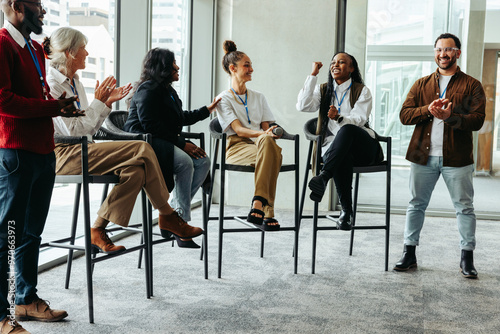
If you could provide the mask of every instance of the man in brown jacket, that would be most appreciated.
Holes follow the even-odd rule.
[[[455,35],[444,33],[437,38],[434,46],[435,58],[438,68],[435,73],[417,80],[412,87],[402,107],[400,114],[401,123],[416,126],[405,158],[411,162],[410,186],[411,198],[407,210],[404,241],[404,251],[402,257],[393,269],[397,271],[404,271],[417,266],[415,249],[419,242],[419,235],[424,222],[425,212],[435,185],[440,175],[442,175],[456,211],[460,239],[461,257],[460,266],[463,277],[478,278],[473,262],[473,251],[475,247],[475,235],[476,219],[473,206],[473,147],[472,132],[481,129],[485,116],[485,95],[480,82],[462,72],[456,62],[461,54],[461,42]]]

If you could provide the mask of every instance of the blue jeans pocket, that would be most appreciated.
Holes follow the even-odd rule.
[[[5,177],[10,175],[17,171],[19,167],[19,160],[18,151],[15,149],[0,149],[0,177]]]

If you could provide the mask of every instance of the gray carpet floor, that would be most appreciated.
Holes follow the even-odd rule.
[[[357,231],[353,256],[348,255],[349,233],[341,231],[323,231],[319,233],[316,274],[311,275],[311,220],[304,220],[300,231],[298,275],[293,274],[293,232],[267,233],[264,259],[259,257],[260,233],[225,234],[222,279],[217,279],[217,222],[211,222],[209,228],[209,280],[203,278],[203,262],[199,260],[199,251],[172,247],[170,243],[157,245],[154,249],[154,298],[146,299],[144,269],[137,269],[137,252],[96,264],[94,274],[95,324],[89,324],[83,258],[75,260],[70,288],[64,289],[65,264],[39,274],[39,295],[50,301],[52,307],[66,309],[70,316],[61,323],[22,322],[23,326],[33,333],[87,333],[120,334],[153,333],[500,333],[500,253],[499,249],[500,221],[478,221],[475,263],[479,273],[479,280],[463,279],[459,272],[458,234],[455,219],[427,218],[421,238],[421,246],[417,248],[418,270],[402,273],[384,270],[384,231]],[[405,216],[391,215],[390,268],[400,258]],[[383,224],[384,216],[379,214],[359,213],[358,224]],[[291,225],[292,211],[276,211],[283,225]],[[138,235],[119,241],[125,246],[137,243]],[[230,207],[228,213],[246,214],[246,208]],[[193,212],[193,222],[201,224],[201,209]]]

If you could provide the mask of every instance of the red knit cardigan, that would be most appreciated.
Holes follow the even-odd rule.
[[[56,116],[59,109],[57,100],[44,100],[41,83],[33,60],[27,47],[21,48],[4,27],[0,31],[0,148],[22,149],[40,154],[48,154],[54,150],[53,129],[52,117]],[[43,50],[41,45],[33,41],[44,79],[45,81],[45,66]]]

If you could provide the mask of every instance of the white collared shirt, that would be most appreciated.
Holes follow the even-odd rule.
[[[21,48],[24,48],[26,44],[24,37],[8,20],[5,20],[4,24],[4,28],[8,31],[12,38],[18,43]],[[32,46],[36,51],[36,49],[32,43],[31,44],[31,39],[29,39],[31,47]]]
[[[54,99],[58,99],[65,91],[66,98],[74,96],[78,94],[81,109],[85,111],[85,116],[68,118],[66,117],[60,117],[53,118],[55,134],[59,134],[67,136],[87,136],[90,142],[92,139],[92,135],[95,134],[111,111],[101,100],[94,99],[89,106],[84,87],[75,73],[74,79],[76,91],[73,94],[72,84],[69,78],[51,66],[48,68],[47,81],[51,90],[51,95]]]
[[[353,80],[350,79],[338,86],[334,80],[334,88],[337,94],[338,102],[334,93],[330,105],[334,105],[338,110],[340,106],[340,114],[343,118],[341,123],[330,119],[328,123],[328,128],[331,133],[324,141],[322,147],[322,156],[327,151],[341,127],[347,124],[351,124],[356,125],[364,129],[373,138],[375,138],[374,131],[364,126],[368,120],[372,109],[372,97],[369,89],[365,85],[360,95],[353,108],[351,107],[350,98],[350,92],[348,90]],[[321,98],[320,85],[317,85],[317,76],[313,76],[309,75],[306,79],[304,86],[300,91],[298,95],[298,100],[296,106],[297,110],[303,112],[317,112],[320,106]],[[345,92],[345,97],[342,102],[342,96]],[[340,101],[343,103],[340,105]]]

